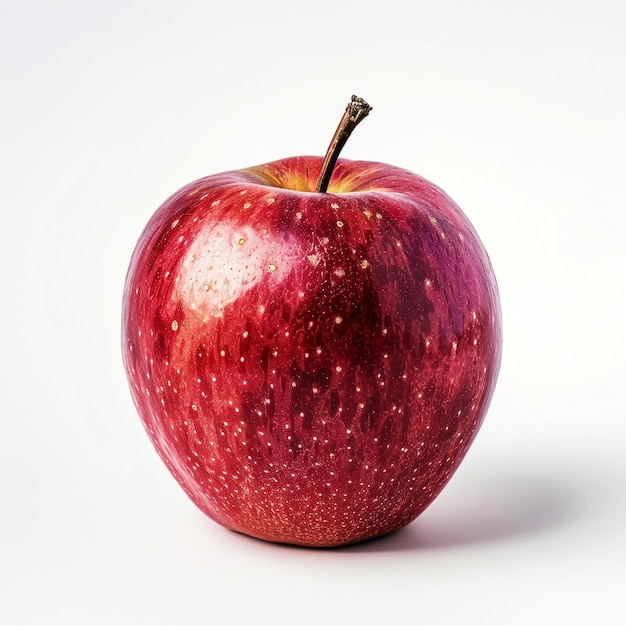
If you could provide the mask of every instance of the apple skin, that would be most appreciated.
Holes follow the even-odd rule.
[[[462,460],[481,425],[495,386],[501,358],[501,317],[497,284],[487,253],[467,218],[445,192],[414,173],[377,162],[338,160],[328,193],[313,192],[322,161],[319,157],[298,157],[207,177],[183,187],[159,208],[142,233],[131,260],[123,300],[123,357],[135,405],[156,450],[185,492],[206,515],[229,529],[270,541],[319,547],[343,545],[390,533],[414,520],[442,490]]]

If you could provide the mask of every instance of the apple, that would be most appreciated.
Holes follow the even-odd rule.
[[[187,495],[210,518],[229,529],[274,542],[323,547],[343,545],[390,533],[410,523],[435,499],[456,470],[479,430],[494,390],[501,357],[501,317],[497,285],[488,256],[469,220],[443,191],[415,173],[380,163],[337,159],[338,151],[355,125],[370,111],[365,101],[353,97],[325,157],[296,157],[207,177],[191,183],[172,195],[149,220],[132,256],[123,295],[123,358],[134,403],[156,450]]]

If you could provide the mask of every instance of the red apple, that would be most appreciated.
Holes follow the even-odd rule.
[[[337,160],[327,192],[318,191],[322,158],[298,157],[207,177],[187,185],[166,201],[149,221],[132,256],[123,300],[123,354],[134,402],[156,450],[192,501],[209,517],[228,528],[270,541],[316,546],[342,545],[389,533],[411,522],[433,501],[461,462],[483,421],[496,381],[501,355],[501,324],[498,291],[488,255],[467,218],[443,191],[420,176],[389,165],[360,161]]]

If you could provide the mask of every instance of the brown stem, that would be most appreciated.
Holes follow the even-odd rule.
[[[326,193],[337,160],[342,149],[352,132],[361,121],[368,115],[372,108],[365,100],[353,95],[350,102],[347,106],[342,118],[331,141],[325,156],[317,184],[316,191],[320,193]]]

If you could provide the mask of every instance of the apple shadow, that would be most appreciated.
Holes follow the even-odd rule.
[[[442,550],[510,540],[530,535],[552,532],[568,524],[582,513],[586,506],[583,496],[576,493],[572,484],[554,477],[520,476],[500,476],[496,478],[489,476],[479,476],[444,491],[434,503],[419,517],[409,525],[389,535],[334,549],[354,553]]]

